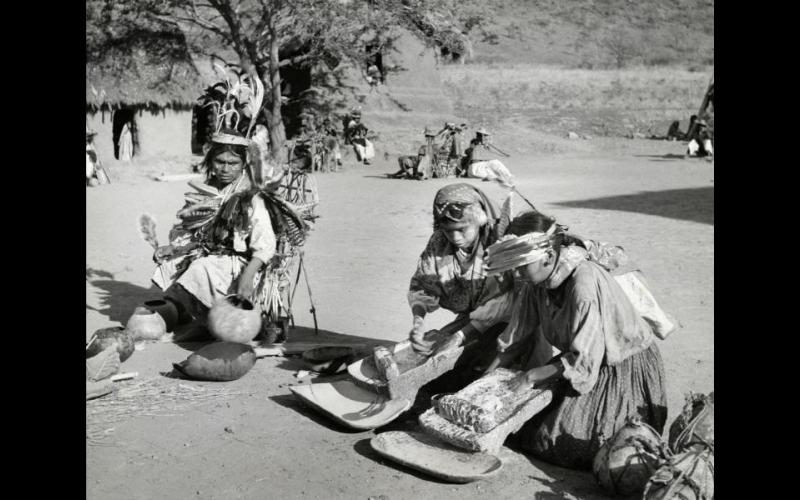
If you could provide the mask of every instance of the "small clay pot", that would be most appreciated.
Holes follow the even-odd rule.
[[[132,336],[134,341],[141,340],[159,340],[166,332],[166,324],[162,316],[151,310],[143,306],[138,306],[126,324],[126,328]]]
[[[177,326],[179,314],[176,306],[172,302],[162,299],[157,299],[144,302],[144,307],[159,314],[163,318],[166,325],[166,329],[168,332],[174,330],[175,326]]]
[[[209,311],[207,322],[209,330],[214,337],[222,341],[242,343],[247,343],[251,341],[258,335],[262,325],[261,311],[249,301],[231,295],[217,301]]]
[[[87,359],[96,355],[111,345],[116,344],[120,362],[124,362],[133,354],[135,347],[133,336],[123,326],[114,326],[116,327],[103,328],[96,331],[92,337],[91,343],[86,350],[86,357]]]
[[[281,324],[272,322],[263,329],[263,335],[265,344],[273,344],[281,342],[285,340],[284,329]]]

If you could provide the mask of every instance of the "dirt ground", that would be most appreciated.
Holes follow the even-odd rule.
[[[87,499],[206,498],[344,498],[351,499],[458,498],[602,498],[591,474],[557,468],[508,450],[502,451],[503,468],[493,479],[464,485],[447,484],[378,458],[368,444],[375,432],[349,432],[299,403],[289,391],[301,362],[292,359],[264,358],[242,379],[226,383],[180,381],[163,377],[173,363],[185,359],[192,351],[172,343],[153,343],[136,352],[121,369],[140,373],[129,385],[152,379],[166,385],[177,384],[196,390],[223,388],[231,396],[147,414],[130,413],[129,418],[92,428],[106,434],[101,441],[87,441]],[[642,267],[663,307],[680,319],[684,328],[660,344],[668,377],[670,424],[676,416],[688,391],[708,392],[714,389],[714,185],[713,162],[682,158],[682,143],[622,139],[583,141],[580,151],[514,157],[505,162],[518,178],[520,190],[541,210],[551,214],[582,236],[621,244]],[[418,256],[431,232],[431,203],[437,189],[455,180],[406,181],[385,179],[382,174],[396,170],[394,158],[385,161],[380,152],[374,166],[350,166],[342,173],[318,175],[321,218],[306,247],[307,269],[321,330],[349,336],[348,340],[399,341],[406,337],[411,321],[405,293]],[[142,176],[128,175],[118,182],[86,190],[87,236],[86,339],[98,328],[124,323],[137,304],[159,294],[150,284],[152,250],[138,236],[137,217],[147,211],[159,221],[158,233],[164,240],[186,189],[185,182],[155,182]],[[307,292],[302,285],[296,296],[295,315],[306,336],[312,323]],[[431,328],[443,325],[451,315],[437,312],[427,322]],[[471,180],[499,200],[501,188]]]

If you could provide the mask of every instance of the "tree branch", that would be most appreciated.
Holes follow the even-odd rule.
[[[149,15],[154,19],[178,26],[182,23],[190,23],[212,32],[222,37],[224,41],[229,42],[231,41],[230,35],[226,33],[224,29],[213,23],[197,16],[192,15],[191,17],[171,16],[155,14]]]
[[[310,53],[306,53],[308,54],[301,55],[286,59],[281,60],[279,63],[279,67],[283,67],[296,64],[313,58],[314,54]]]
[[[247,66],[256,64],[258,58],[258,54],[256,48],[256,44],[242,33],[242,27],[241,20],[237,12],[232,8],[230,0],[208,0],[222,16],[229,28],[233,45],[242,60],[243,66],[245,70],[253,69]]]

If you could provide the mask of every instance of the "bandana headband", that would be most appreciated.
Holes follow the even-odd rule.
[[[548,251],[552,246],[552,238],[560,226],[554,224],[545,232],[538,232],[530,233],[520,236],[507,235],[487,249],[486,265],[485,269],[488,275],[499,274],[515,268],[542,260],[547,256]]]

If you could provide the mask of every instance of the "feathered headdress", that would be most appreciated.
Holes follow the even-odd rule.
[[[223,144],[228,144],[246,146],[250,146],[250,137],[263,103],[265,93],[263,84],[256,74],[240,74],[218,64],[214,65],[225,77],[225,94],[221,101],[213,100],[204,106],[212,106],[215,111],[215,132],[212,136],[212,142]],[[242,115],[249,116],[249,122],[245,131],[241,131],[244,137],[221,133],[222,128],[239,129]]]

